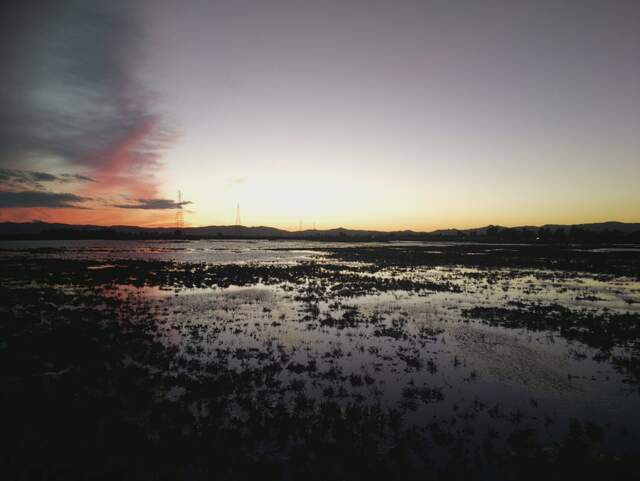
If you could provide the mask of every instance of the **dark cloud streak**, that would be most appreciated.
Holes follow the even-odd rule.
[[[175,209],[182,208],[186,205],[192,204],[191,201],[176,202],[170,199],[135,199],[135,203],[131,204],[124,204],[114,205],[114,207],[125,209],[159,210]]]
[[[78,174],[61,174],[58,179],[62,182],[96,182],[95,179],[90,178],[90,177]]]
[[[92,178],[78,174],[71,174],[65,173],[57,175],[45,172],[20,170],[16,169],[8,169],[0,168],[0,186],[7,187],[11,189],[28,188],[32,188],[43,189],[42,184],[56,182],[60,183],[83,182],[96,182]]]
[[[22,191],[18,192],[0,192],[0,208],[65,208],[85,209],[87,208],[76,204],[81,203],[90,199],[70,193],[56,193],[37,191]]]

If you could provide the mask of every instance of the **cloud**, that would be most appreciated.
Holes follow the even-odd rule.
[[[0,11],[0,63],[3,67],[3,84],[0,94],[0,167],[25,169],[29,165],[51,163],[82,167],[97,182],[88,189],[90,196],[96,190],[125,192],[133,196],[152,197],[156,195],[158,181],[152,173],[157,170],[161,154],[174,137],[168,130],[162,118],[149,108],[151,95],[134,79],[141,60],[141,31],[139,7],[135,2],[91,0],[25,0],[20,2],[3,2]],[[59,181],[87,180],[76,173],[58,177]],[[34,182],[53,182],[46,174],[31,176]]]
[[[134,204],[124,204],[114,205],[114,207],[125,209],[159,210],[172,209],[182,209],[186,205],[194,203],[190,201],[176,202],[170,199],[135,199]]]
[[[96,182],[96,180],[91,178],[90,177],[78,174],[62,174],[58,177],[61,182]]]
[[[81,203],[90,199],[70,193],[56,193],[37,191],[25,191],[13,192],[5,191],[0,193],[0,208],[32,208],[36,207],[43,208],[66,208],[85,209],[87,208],[75,204]]]
[[[56,182],[60,183],[81,182],[96,182],[92,178],[78,174],[62,174],[56,175],[45,172],[0,168],[0,185],[3,189],[14,190],[24,188],[39,189],[43,189],[43,183],[51,183]]]

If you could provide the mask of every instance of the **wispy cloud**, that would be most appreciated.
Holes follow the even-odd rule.
[[[224,187],[225,190],[233,190],[242,188],[242,184],[246,183],[248,179],[246,177],[236,176],[237,177],[232,177],[228,178]]]
[[[194,203],[190,201],[176,202],[170,199],[135,199],[133,203],[113,205],[115,207],[125,209],[159,210],[184,208],[183,206]]]
[[[59,178],[61,182],[96,182],[96,180],[89,177],[78,174],[62,174],[57,177]]]
[[[93,182],[96,182],[92,178],[78,174],[53,174],[45,172],[13,169],[0,168],[0,188],[5,189],[19,189],[23,188],[40,189],[44,188],[44,184],[49,183]]]
[[[38,191],[20,191],[18,192],[0,192],[0,208],[63,208],[86,209],[83,205],[78,205],[90,199],[70,193],[57,193]]]
[[[84,195],[108,195],[109,191],[147,198],[157,197],[158,180],[154,174],[158,170],[161,154],[174,137],[167,128],[163,118],[149,107],[150,94],[135,81],[135,72],[140,63],[141,43],[138,6],[134,2],[86,0],[44,1],[25,0],[0,7],[3,20],[0,30],[0,60],[5,74],[0,96],[0,166],[12,182],[36,188],[38,183],[96,180],[77,193]],[[44,165],[48,163],[79,167],[91,177],[76,174],[54,175],[27,168],[34,165]],[[23,170],[22,178],[14,174],[17,170]]]

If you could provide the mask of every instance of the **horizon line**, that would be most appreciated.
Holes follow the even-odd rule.
[[[326,228],[311,228],[299,230],[295,230],[267,225],[219,224],[195,225],[183,226],[181,230],[216,227],[223,228],[245,228],[249,229],[262,228],[274,229],[293,234],[297,232],[320,232],[340,230],[353,231],[363,231],[383,233],[413,232],[416,233],[431,233],[450,230],[459,231],[479,230],[491,227],[499,227],[511,229],[516,228],[542,228],[546,226],[575,226],[601,224],[640,224],[640,220],[634,222],[611,220],[604,221],[569,223],[522,224],[512,225],[496,224],[492,223],[475,227],[463,227],[465,228],[454,227],[438,228],[430,230],[417,230],[409,228],[384,230],[373,228],[354,228],[341,226]],[[53,222],[38,220],[32,220],[23,222],[9,221],[0,221],[0,224],[56,224],[68,226],[92,226],[106,228],[116,228],[121,227],[143,229],[176,229],[176,225],[154,225],[112,224],[72,224],[61,222]]]

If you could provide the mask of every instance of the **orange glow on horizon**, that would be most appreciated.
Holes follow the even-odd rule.
[[[122,225],[127,225],[145,227],[172,227],[175,218],[173,211],[162,213],[150,211],[137,211],[129,212],[125,209],[111,208],[98,210],[88,209],[29,208],[19,208],[14,209],[0,209],[0,222],[23,222],[40,221],[52,223],[105,226]]]

